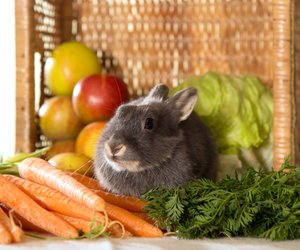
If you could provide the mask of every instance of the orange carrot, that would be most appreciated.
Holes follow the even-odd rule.
[[[5,178],[4,176],[0,174],[0,202],[11,208],[30,222],[43,229],[55,235],[66,238],[70,238],[77,237],[78,233],[76,229],[69,224],[63,220],[55,216],[40,206],[26,194],[22,191],[16,186]]]
[[[9,224],[9,229],[13,237],[13,241],[15,242],[19,242],[23,241],[24,237],[24,231],[20,227],[15,224],[12,213],[14,211],[10,210],[9,213],[9,221],[10,219],[8,226]]]
[[[13,238],[7,226],[7,222],[9,222],[9,219],[4,211],[3,211],[0,206],[0,244],[7,244],[12,243],[13,239]]]
[[[21,228],[26,231],[29,231],[42,233],[46,233],[48,232],[44,230],[33,224],[20,215],[18,213],[14,212],[14,215],[16,219],[19,223]]]
[[[12,236],[10,232],[8,230],[3,224],[3,223],[0,222],[0,244],[8,244],[12,243]]]
[[[104,199],[105,201],[109,203],[123,208],[132,212],[143,212],[143,207],[149,203],[147,202],[132,196],[128,196],[118,195],[101,190],[95,190],[94,192]]]
[[[27,158],[21,162],[21,163],[18,167],[18,169],[20,176],[28,180],[47,186],[56,190],[77,201],[80,203],[98,211],[105,211],[105,202],[104,200],[82,184],[67,174],[63,171],[56,168],[46,161],[40,158]]]
[[[79,203],[59,192],[55,190],[50,188],[15,176],[9,175],[4,175],[4,177],[14,184],[33,199],[37,203],[48,210],[54,211],[67,216],[73,217],[90,221],[94,219],[101,223],[105,224],[106,220],[105,216],[99,212],[93,210]],[[114,235],[119,235],[122,228],[117,223],[111,227],[107,230]],[[110,221],[107,222],[110,223]]]
[[[49,233],[43,229],[42,229],[35,225],[30,222],[20,215],[15,211],[13,211],[13,216],[18,223],[18,224],[20,227],[22,229],[26,231],[30,231],[44,233]],[[2,203],[0,205],[6,213],[8,213],[13,210],[6,206]],[[3,175],[3,176],[7,177],[4,175]]]
[[[76,228],[84,232],[85,233],[89,233],[91,228],[90,225],[91,225],[91,221],[86,220],[72,217],[57,213],[53,212],[55,215],[59,216],[65,220]],[[117,233],[119,234],[113,234],[113,236],[118,237],[122,237],[124,233],[124,236],[127,237],[132,236],[132,234],[125,230],[124,232],[121,230]],[[96,227],[100,224],[98,221],[96,221],[95,226]],[[113,224],[112,226],[113,226],[117,224]]]
[[[7,215],[0,207],[0,213],[3,220],[2,221],[2,222],[7,229],[8,229],[12,236],[12,241],[15,242],[21,242],[24,238],[24,232],[20,227],[15,224],[12,214],[12,210],[11,210],[4,208],[9,214],[9,218]]]
[[[134,236],[151,237],[159,237],[163,236],[163,234],[161,230],[153,225],[152,225],[139,217],[124,209],[108,203],[106,205],[106,210],[108,215],[111,219],[120,221],[124,226],[127,231],[131,232]]]
[[[99,190],[104,190],[104,189],[98,182],[98,181],[90,177],[74,172],[70,173],[66,173],[70,175],[79,182],[86,186],[87,187],[91,189]]]
[[[67,173],[70,175],[75,179],[84,185],[92,190],[106,201],[112,204],[123,208],[133,212],[143,212],[142,208],[146,205],[149,203],[147,202],[139,199],[135,197],[128,196],[118,195],[105,191],[105,190],[98,182],[98,181],[92,178],[76,173]]]
[[[54,212],[51,212],[54,214],[59,217],[60,217],[66,221],[74,227],[79,230],[80,230],[85,233],[89,233],[90,231],[90,223],[92,222],[85,220],[68,216]],[[99,223],[98,222],[95,226],[99,225]]]
[[[150,218],[147,214],[148,213],[142,212],[133,212],[133,214],[139,217],[144,220],[153,225],[155,225],[155,221]]]
[[[14,184],[24,192],[28,195],[41,206],[49,210],[50,210],[73,217],[85,219],[90,220],[96,216],[96,219],[104,223],[104,216],[100,213],[93,210],[83,205],[68,197],[56,190],[50,188],[30,181],[25,179],[10,175],[4,175],[4,177]]]

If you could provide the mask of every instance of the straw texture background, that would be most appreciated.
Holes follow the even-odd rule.
[[[183,79],[192,74],[202,74],[208,71],[218,71],[230,74],[256,74],[272,89],[274,97],[274,164],[278,167],[286,155],[292,155],[292,159],[299,161],[299,136],[300,126],[297,120],[299,116],[300,78],[300,1],[286,0],[135,0],[128,1],[118,0],[16,0],[17,72],[17,149],[21,151],[32,151],[42,139],[37,124],[36,110],[50,93],[45,87],[43,81],[43,64],[52,49],[61,42],[73,39],[81,41],[95,50],[104,67],[104,72],[111,72],[123,77],[128,84],[130,93],[134,96],[145,94],[155,83],[162,82],[174,87]]]

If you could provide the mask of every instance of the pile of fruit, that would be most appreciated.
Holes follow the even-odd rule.
[[[91,161],[94,157],[95,147],[98,139],[106,123],[113,115],[117,107],[122,103],[128,101],[129,95],[126,83],[117,76],[101,73],[102,67],[94,51],[79,42],[70,41],[59,45],[45,63],[45,82],[52,94],[52,97],[46,100],[39,110],[40,127],[42,132],[52,143],[52,145],[46,156],[47,160],[53,165],[63,170],[72,171],[76,171],[87,175],[91,174]]]

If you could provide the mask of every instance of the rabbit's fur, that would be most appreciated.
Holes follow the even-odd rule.
[[[120,194],[137,196],[151,188],[159,187],[172,188],[196,178],[203,177],[215,180],[218,162],[216,146],[212,135],[210,131],[193,111],[194,106],[197,100],[197,92],[195,88],[188,88],[176,93],[173,97],[166,99],[169,89],[164,85],[160,84],[153,88],[148,95],[120,106],[117,110],[113,118],[109,121],[101,135],[96,148],[96,154],[94,162],[94,172],[101,185],[111,192]]]

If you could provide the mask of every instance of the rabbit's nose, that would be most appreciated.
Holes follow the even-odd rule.
[[[109,155],[113,157],[117,156],[121,156],[124,155],[124,154],[126,150],[126,146],[123,144],[118,144],[110,143],[110,141],[108,142],[106,142],[104,146],[106,151]]]

